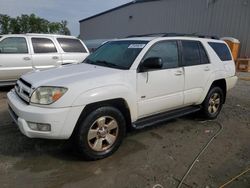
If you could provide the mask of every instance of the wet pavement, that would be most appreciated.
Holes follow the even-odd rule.
[[[170,121],[166,123],[138,131],[133,131],[129,132],[122,145],[117,152],[110,157],[99,161],[90,162],[84,161],[78,157],[72,148],[75,146],[69,141],[59,141],[53,140],[31,139],[24,136],[18,130],[16,125],[12,122],[7,110],[6,97],[6,93],[11,88],[0,88],[0,187],[11,187],[26,188],[33,187],[38,188],[43,187],[54,188],[58,187],[107,188],[151,188],[158,184],[165,188],[175,188],[196,156],[208,141],[216,132],[219,128],[217,124],[213,122],[202,121],[194,115],[191,115]],[[214,140],[197,162],[186,179],[182,187],[207,188],[218,187],[250,167],[250,81],[244,80],[240,80],[235,88],[228,93],[228,97],[223,109],[217,120],[223,125],[223,130],[219,136]],[[231,183],[226,187],[233,188],[250,188],[250,171]],[[250,77],[249,73],[240,75],[244,77]]]

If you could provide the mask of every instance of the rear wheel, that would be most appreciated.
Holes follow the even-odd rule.
[[[125,128],[125,120],[121,112],[117,109],[113,107],[105,106],[107,107],[101,107],[94,110],[81,122],[76,138],[78,149],[80,153],[85,159],[90,160],[96,160],[104,158],[109,156],[116,151],[119,147],[122,141],[126,131]]]
[[[215,119],[218,115],[220,112],[222,108],[224,99],[224,95],[222,89],[219,87],[215,87],[211,88],[206,97],[202,105],[203,107],[202,111],[205,118],[210,119]]]

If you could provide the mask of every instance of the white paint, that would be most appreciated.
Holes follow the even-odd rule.
[[[27,42],[28,52],[27,54],[8,54],[0,53],[0,85],[1,87],[1,82],[5,82],[17,80],[20,76],[34,69],[46,69],[60,66],[64,64],[75,64],[80,63],[90,54],[84,43],[80,41],[86,50],[86,53],[65,53],[60,46],[56,39],[57,37],[64,38],[69,38],[76,39],[75,37],[69,36],[58,35],[40,34],[20,34],[18,35],[2,35],[0,42],[5,39],[11,37],[20,37],[25,38],[26,42]],[[57,50],[57,53],[46,53],[38,54],[34,52],[31,40],[32,37],[46,38],[52,40]]]

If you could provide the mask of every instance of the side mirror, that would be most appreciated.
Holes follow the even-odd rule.
[[[163,64],[162,63],[162,59],[158,57],[152,57],[148,58],[142,62],[142,64],[140,66],[140,71],[138,72],[144,72],[151,69],[161,69]]]

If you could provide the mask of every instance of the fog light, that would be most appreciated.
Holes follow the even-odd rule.
[[[28,125],[30,129],[35,130],[39,130],[37,128],[37,124],[36,123],[28,122]]]
[[[28,122],[28,125],[30,129],[37,131],[47,132],[51,131],[51,125],[50,124],[46,124],[38,123]]]
[[[39,131],[43,131],[46,132],[51,131],[51,126],[48,124],[37,124],[38,129]]]

